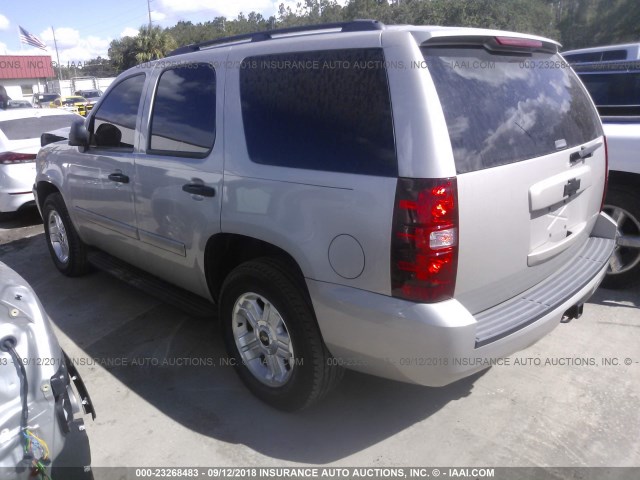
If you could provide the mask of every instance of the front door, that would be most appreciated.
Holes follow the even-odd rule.
[[[73,156],[69,166],[68,185],[73,210],[82,231],[91,243],[107,251],[116,254],[133,240],[138,238],[135,215],[135,205],[133,193],[134,177],[134,146],[136,142],[136,123],[145,79],[145,75],[141,73],[124,79],[111,89],[98,110],[90,118],[88,122],[91,139],[89,148]]]

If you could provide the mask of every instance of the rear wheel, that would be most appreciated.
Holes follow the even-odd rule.
[[[0,212],[0,222],[6,222],[12,220],[16,217],[16,212]]]
[[[63,199],[59,193],[54,193],[47,196],[43,205],[43,211],[44,229],[48,247],[53,261],[57,269],[62,273],[68,276],[79,276],[87,272],[90,268],[87,259],[87,248],[78,235],[72,223]]]
[[[608,273],[603,283],[604,288],[626,288],[640,281],[640,197],[631,186],[611,185],[606,196],[604,210],[617,223],[617,231],[616,246],[610,261]]]
[[[276,408],[287,411],[292,411],[307,407],[325,396],[338,382],[342,375],[342,369],[336,365],[323,342],[313,311],[305,292],[289,267],[283,262],[268,257],[242,264],[230,273],[224,283],[221,295],[220,312],[226,346],[235,368],[243,382],[257,397]]]

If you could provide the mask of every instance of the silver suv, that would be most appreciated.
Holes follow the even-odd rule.
[[[602,281],[614,243],[616,226],[601,210],[607,174],[605,143],[598,115],[582,84],[557,54],[557,43],[543,38],[491,30],[383,25],[372,20],[263,32],[183,47],[167,58],[127,70],[110,87],[83,124],[73,125],[68,143],[49,144],[39,152],[35,194],[44,219],[47,242],[57,269],[69,276],[87,272],[89,251],[103,251],[167,282],[216,303],[231,362],[252,392],[278,409],[295,410],[318,400],[339,380],[343,367],[403,381],[440,387],[486,367],[494,357],[506,356],[539,340],[562,320],[580,316],[584,303]]]

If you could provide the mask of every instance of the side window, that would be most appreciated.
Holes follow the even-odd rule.
[[[98,148],[120,148],[133,151],[134,135],[139,106],[145,79],[145,74],[139,74],[128,78],[119,83],[108,95],[100,106],[93,118],[91,130],[91,145]]]
[[[148,150],[153,153],[203,158],[212,150],[215,139],[216,91],[216,79],[213,67],[205,63],[194,63],[166,70],[160,75],[152,111]]]
[[[602,57],[602,61],[609,61],[626,60],[627,58],[627,51],[625,50],[611,50],[609,51],[604,51]]]
[[[241,108],[248,152],[251,160],[256,163],[306,169],[384,176],[397,176],[397,165],[389,91],[382,49],[372,48],[290,53],[250,57],[243,62],[240,77]]]

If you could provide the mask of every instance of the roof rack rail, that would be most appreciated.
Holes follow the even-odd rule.
[[[198,51],[205,47],[214,46],[220,44],[226,44],[235,43],[243,41],[258,42],[272,39],[274,35],[284,35],[302,32],[309,32],[327,30],[338,29],[342,32],[349,32],[384,30],[385,26],[383,23],[376,20],[366,19],[358,19],[348,22],[338,22],[321,24],[297,26],[251,33],[218,38],[198,43],[191,44],[177,48],[166,56],[171,56]]]

